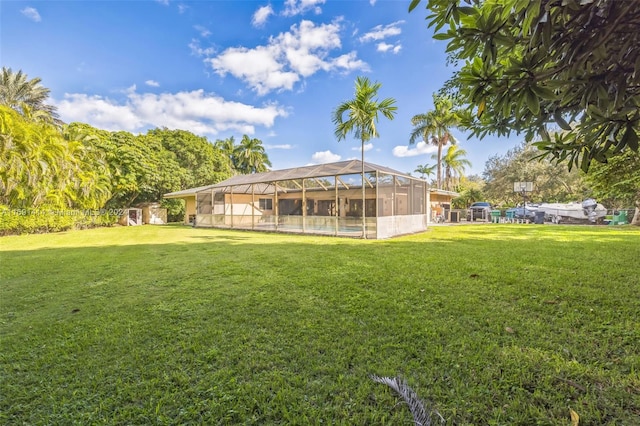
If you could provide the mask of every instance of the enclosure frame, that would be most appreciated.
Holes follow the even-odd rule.
[[[358,159],[340,162],[246,175],[238,175],[217,184],[199,188],[195,191],[196,203],[195,227],[208,227],[328,235],[346,237],[362,237],[362,209],[365,213],[367,239],[382,239],[400,235],[421,232],[427,229],[430,213],[430,191],[425,181],[389,168],[365,162],[365,201],[362,200],[362,164]]]

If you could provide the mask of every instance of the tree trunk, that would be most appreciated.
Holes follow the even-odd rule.
[[[640,199],[637,199],[635,203],[636,205],[634,214],[633,218],[630,223],[633,225],[638,226],[640,226]]]
[[[438,152],[437,157],[438,155],[437,166],[437,187],[438,189],[442,189],[442,169],[441,165],[442,159],[441,161],[442,153],[442,146],[443,146],[439,138],[438,141]]]
[[[362,167],[361,171],[362,175],[362,206],[362,238],[364,239],[368,238],[366,236],[366,205],[365,182],[365,178],[364,155],[364,138],[361,143],[361,165]]]

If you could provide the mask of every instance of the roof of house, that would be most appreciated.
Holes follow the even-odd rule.
[[[164,195],[165,198],[182,198],[186,196],[193,196],[197,193],[206,190],[234,186],[276,182],[281,181],[298,179],[317,178],[355,174],[360,174],[362,171],[362,162],[359,160],[348,160],[345,161],[278,170],[259,173],[238,175],[232,177],[224,181],[215,184],[169,193]],[[377,172],[414,179],[418,179],[417,178],[390,168],[366,162],[364,162],[364,169],[365,173],[372,173]],[[448,191],[438,190],[439,192],[448,193]]]

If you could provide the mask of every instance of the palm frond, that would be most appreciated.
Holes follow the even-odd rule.
[[[431,426],[434,418],[439,419],[440,424],[446,424],[445,420],[439,412],[431,407],[423,400],[416,393],[405,381],[397,377],[380,377],[372,374],[369,378],[378,383],[385,384],[395,391],[407,404],[413,417],[415,426]]]

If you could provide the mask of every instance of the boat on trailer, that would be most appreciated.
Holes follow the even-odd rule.
[[[587,199],[582,202],[564,203],[544,203],[539,205],[538,211],[544,211],[545,215],[545,220],[550,221],[557,224],[562,223],[603,223],[607,212],[606,208],[592,199]]]

